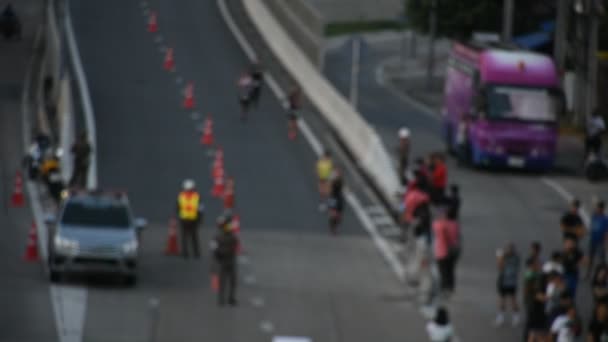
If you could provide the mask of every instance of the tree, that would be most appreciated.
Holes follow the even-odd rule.
[[[502,1],[498,0],[438,0],[438,35],[458,39],[468,39],[474,31],[500,32],[502,25]],[[555,5],[545,0],[515,0],[514,31],[515,35],[538,31],[540,23],[545,20],[553,19],[555,15]],[[406,13],[408,21],[413,28],[422,32],[428,32],[430,4],[430,0],[406,0]]]

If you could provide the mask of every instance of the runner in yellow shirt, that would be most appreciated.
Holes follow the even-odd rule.
[[[323,212],[326,208],[327,204],[326,204],[330,189],[330,178],[332,174],[333,168],[333,162],[330,153],[327,151],[325,151],[322,156],[318,159],[316,167],[317,167],[318,187],[319,192],[320,196],[320,202],[319,209]]]

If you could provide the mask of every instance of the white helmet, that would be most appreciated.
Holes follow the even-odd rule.
[[[409,138],[410,134],[410,132],[408,128],[404,127],[403,126],[400,130],[399,128],[398,136],[399,134],[399,138]]]
[[[193,190],[195,187],[195,183],[194,181],[190,179],[185,179],[183,183],[183,189],[186,190]]]

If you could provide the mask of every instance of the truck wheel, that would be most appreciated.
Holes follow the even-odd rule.
[[[125,282],[126,286],[130,287],[134,287],[137,283],[137,276],[135,275],[128,275],[127,277],[126,275]]]
[[[52,283],[59,283],[61,280],[61,274],[57,271],[50,270],[49,278]]]

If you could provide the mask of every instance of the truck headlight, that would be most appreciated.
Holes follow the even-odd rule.
[[[71,254],[75,253],[78,249],[79,248],[79,244],[77,241],[64,238],[60,236],[55,236],[54,241],[54,243],[55,251],[61,254]]]
[[[122,249],[124,254],[129,255],[135,255],[137,251],[138,247],[138,243],[137,240],[133,240],[123,244]]]

